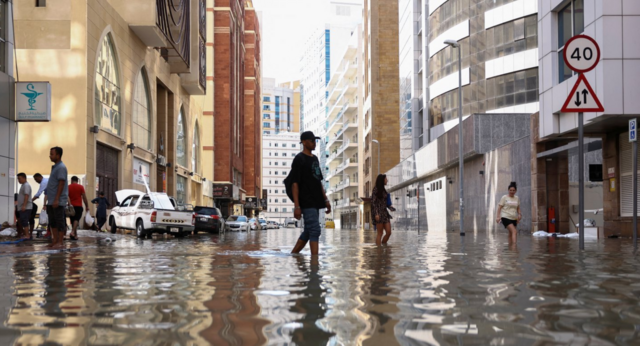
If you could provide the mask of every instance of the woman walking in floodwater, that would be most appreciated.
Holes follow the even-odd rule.
[[[515,243],[517,240],[517,225],[522,217],[520,206],[519,198],[515,195],[517,191],[517,187],[516,182],[511,182],[508,188],[508,195],[504,195],[501,199],[498,205],[496,220],[497,223],[502,223],[505,228],[509,231],[509,241]]]
[[[388,193],[385,188],[388,181],[385,174],[379,174],[377,177],[375,186],[372,192],[372,208],[373,224],[377,231],[376,245],[379,245],[387,243],[391,235],[391,231],[390,216],[387,209],[387,199]],[[385,234],[383,239],[383,230]]]

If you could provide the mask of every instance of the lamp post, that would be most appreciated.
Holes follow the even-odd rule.
[[[377,162],[378,164],[378,176],[380,173],[380,144],[378,140],[374,139],[373,138],[372,142],[377,144],[378,148]]]
[[[459,203],[460,225],[460,235],[465,237],[464,222],[464,186],[463,175],[464,171],[463,148],[463,134],[462,127],[463,123],[462,112],[462,77],[461,48],[459,43],[454,40],[445,40],[444,43],[449,46],[458,50],[458,72],[459,76],[458,97],[458,110],[459,122],[458,126],[459,154],[459,171],[460,173],[459,178],[460,198]]]

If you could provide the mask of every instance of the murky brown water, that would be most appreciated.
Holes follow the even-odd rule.
[[[535,239],[521,235],[517,247],[507,245],[506,234],[470,234],[463,240],[456,234],[442,235],[395,232],[388,247],[375,247],[372,232],[329,230],[323,234],[320,259],[287,255],[299,234],[293,229],[280,230],[144,242],[129,238],[107,243],[98,240],[94,246],[68,252],[0,257],[0,317],[5,321],[0,332],[1,345],[258,345],[262,344],[337,345],[565,345],[640,345],[640,275],[637,258],[628,240],[615,240],[587,243],[587,250],[579,253],[576,239]]]

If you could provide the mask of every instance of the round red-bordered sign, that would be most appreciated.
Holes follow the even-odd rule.
[[[576,35],[568,40],[565,44],[563,54],[564,60],[568,67],[574,71],[580,73],[585,73],[594,69],[598,63],[601,55],[599,46],[593,38],[585,35]]]

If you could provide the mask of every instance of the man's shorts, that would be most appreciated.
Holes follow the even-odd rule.
[[[321,228],[319,222],[319,209],[313,208],[306,208],[302,210],[304,222],[304,230],[298,239],[305,241],[318,242],[321,232]]]
[[[72,224],[77,221],[79,222],[82,218],[83,214],[82,216],[84,210],[83,207],[80,207],[74,206],[75,214],[74,216],[69,216],[69,217],[71,224]]]
[[[31,214],[32,210],[31,209],[27,209],[27,210],[19,212],[20,216],[19,217],[19,222],[22,227],[29,227],[29,221]]]
[[[65,216],[64,207],[60,206],[55,208],[51,205],[47,205],[47,211],[49,222],[49,227],[57,229],[60,231],[66,231],[66,221]]]

